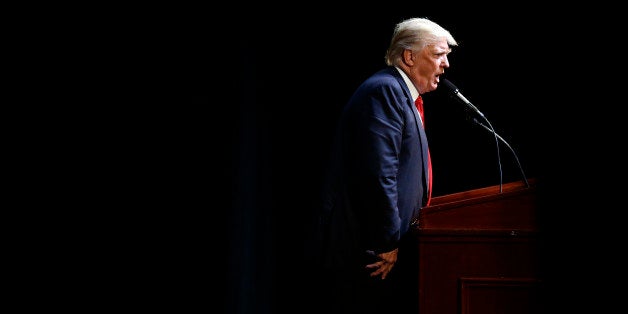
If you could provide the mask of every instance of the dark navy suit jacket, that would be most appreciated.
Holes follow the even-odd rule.
[[[329,265],[342,265],[357,254],[368,250],[378,253],[389,251],[397,247],[399,239],[409,231],[410,225],[427,199],[427,167],[428,145],[424,130],[409,90],[402,77],[394,67],[387,67],[368,78],[357,88],[342,112],[332,153],[327,185],[324,191],[322,224],[325,235],[324,243],[325,261]]]

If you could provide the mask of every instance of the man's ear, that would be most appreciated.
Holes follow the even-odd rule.
[[[410,66],[414,64],[415,56],[415,55],[412,50],[406,49],[404,49],[402,56],[403,61],[406,65]]]

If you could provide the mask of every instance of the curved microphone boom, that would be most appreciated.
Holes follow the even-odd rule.
[[[453,94],[456,98],[479,115],[486,121],[489,126],[491,131],[494,135],[496,144],[497,157],[498,161],[499,179],[500,193],[502,193],[503,187],[503,178],[501,160],[499,146],[498,136],[491,124],[489,120],[485,116],[485,115],[460,93],[459,89],[451,82],[445,78],[441,78],[440,80]]]
[[[520,171],[524,181],[526,185],[526,188],[530,186],[527,179],[518,157],[516,153],[509,143],[498,134],[493,131],[492,129],[478,121],[475,117],[471,120],[476,124],[479,125],[486,130],[492,133],[504,143],[509,149],[513,155]]]

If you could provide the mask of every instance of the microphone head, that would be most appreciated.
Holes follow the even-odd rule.
[[[451,82],[447,79],[446,78],[442,78],[441,77],[440,82],[444,83],[445,86],[449,89],[455,93],[459,92],[458,91],[458,88]]]

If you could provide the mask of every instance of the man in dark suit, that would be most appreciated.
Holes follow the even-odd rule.
[[[440,77],[449,66],[448,55],[457,43],[449,32],[437,24],[425,18],[411,18],[396,25],[391,42],[386,54],[386,67],[365,80],[356,90],[342,112],[335,141],[323,200],[324,210],[321,219],[323,249],[322,254],[323,270],[328,280],[331,304],[327,310],[334,313],[382,313],[401,312],[416,313],[418,294],[415,286],[418,282],[417,247],[411,243],[410,228],[415,223],[420,209],[429,203],[430,189],[430,174],[428,145],[421,115],[415,104],[422,94],[435,90],[439,83]]]

